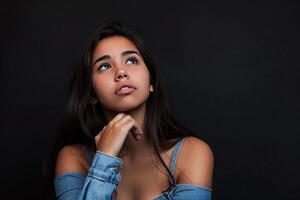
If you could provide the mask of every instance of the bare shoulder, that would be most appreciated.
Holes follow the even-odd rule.
[[[179,167],[180,171],[178,177],[178,183],[187,184],[192,184],[204,187],[211,188],[212,186],[213,169],[214,163],[214,158],[212,150],[208,144],[202,140],[196,137],[188,136],[187,138],[186,136],[182,145],[178,160]]]
[[[58,175],[69,172],[76,172],[81,174],[84,175],[87,173],[89,163],[88,162],[86,155],[86,151],[84,145],[80,144],[71,144],[73,145],[68,145],[62,148],[59,152],[57,158],[55,170],[55,174]]]
[[[183,145],[185,150],[188,150],[188,152],[192,152],[197,154],[200,155],[207,157],[213,157],[213,153],[212,150],[208,144],[204,141],[198,138],[190,136],[186,137],[184,139]]]

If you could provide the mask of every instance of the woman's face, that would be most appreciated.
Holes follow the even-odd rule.
[[[105,109],[120,112],[128,111],[138,107],[144,104],[148,98],[150,91],[150,74],[139,51],[133,43],[125,37],[121,36],[111,36],[100,41],[97,45],[92,56],[92,85],[97,98]],[[126,94],[116,94],[117,89],[124,83],[127,83],[135,87],[135,90],[130,90],[133,92]]]

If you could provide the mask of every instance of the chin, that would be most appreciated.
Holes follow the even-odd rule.
[[[149,96],[149,93],[148,95],[146,94],[147,95],[142,95],[132,96],[131,98],[125,97],[124,98],[124,99],[116,101],[114,100],[108,101],[106,101],[110,103],[105,105],[107,106],[103,106],[105,107],[112,111],[117,112],[128,112],[136,110],[143,107],[144,106],[146,106],[146,103]],[[112,103],[114,104],[111,104]]]
[[[125,103],[120,104],[116,107],[117,106],[112,107],[111,109],[117,112],[130,112],[138,109],[142,107],[142,106],[146,106],[146,101],[141,101],[143,102],[132,103],[126,102],[128,103],[123,102]]]
[[[116,111],[121,112],[126,112],[124,113],[136,110],[140,108],[143,104],[142,105],[134,106],[128,106],[120,107],[116,108]]]

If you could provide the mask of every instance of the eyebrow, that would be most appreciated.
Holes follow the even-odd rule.
[[[141,57],[141,56],[137,51],[131,50],[127,50],[129,51],[125,51],[121,53],[121,56],[125,56],[131,54],[136,54]],[[111,56],[107,55],[103,55],[105,56],[102,56],[96,59],[93,65],[93,66],[98,62],[109,59],[111,59]]]

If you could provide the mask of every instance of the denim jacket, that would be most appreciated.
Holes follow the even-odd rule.
[[[64,173],[55,177],[54,182],[57,200],[115,200],[112,194],[117,187],[120,181],[120,171],[122,167],[122,160],[117,157],[109,155],[99,151],[96,151],[94,158],[89,153],[90,161],[90,167],[86,176],[73,172]],[[151,200],[211,200],[212,189],[191,184],[175,184],[169,176],[169,180],[171,187],[157,196],[152,198]],[[170,170],[173,175],[177,157],[177,156],[184,138],[181,138],[176,145],[172,157]]]

